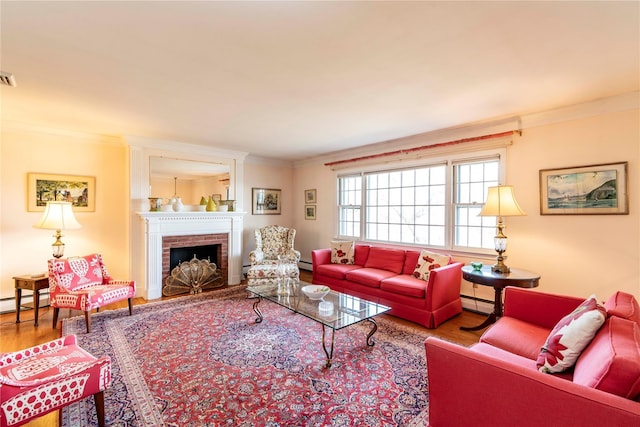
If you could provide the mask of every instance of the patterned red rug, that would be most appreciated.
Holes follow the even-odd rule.
[[[82,346],[97,356],[108,354],[112,360],[113,385],[105,392],[106,423],[112,426],[426,426],[427,386],[423,343],[428,333],[402,324],[387,316],[377,317],[379,329],[374,336],[375,346],[369,348],[365,343],[370,327],[367,322],[336,331],[333,364],[327,369],[321,342],[321,325],[267,301],[262,302],[263,323],[256,324],[251,301],[241,287],[217,291],[134,307],[134,315],[129,317],[127,309],[100,312],[92,317],[92,333],[87,335],[83,316],[63,320],[63,334],[76,334]],[[62,414],[64,427],[98,425],[92,398],[67,407]]]

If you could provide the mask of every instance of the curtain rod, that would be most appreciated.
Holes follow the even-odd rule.
[[[455,145],[463,143],[502,137],[518,134],[521,135],[521,131],[517,130],[513,130],[504,132],[473,137],[427,145],[406,149],[402,149],[376,154],[364,156],[348,159],[325,163],[324,166],[331,166],[365,160],[401,154],[405,154],[413,152],[436,148],[441,147]]]

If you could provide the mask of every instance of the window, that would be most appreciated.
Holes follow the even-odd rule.
[[[359,174],[354,176],[344,176],[339,178],[338,183],[339,226],[339,236],[359,238],[360,234],[360,216],[362,201],[362,180]]]
[[[478,217],[486,196],[488,187],[499,185],[499,159],[480,161],[459,163],[454,165],[454,181],[455,185],[454,196],[454,217],[455,231],[454,235],[455,247],[465,248],[492,249],[494,245],[493,240],[495,235],[496,225],[495,217]]]
[[[465,250],[476,249],[493,249],[493,239],[495,232],[495,218],[478,216],[488,188],[499,183],[501,162],[499,156],[494,155],[483,159],[450,161],[401,169],[382,170],[338,176],[338,211],[339,237],[344,238]]]

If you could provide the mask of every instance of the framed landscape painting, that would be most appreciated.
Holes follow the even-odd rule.
[[[305,195],[305,203],[310,204],[315,204],[317,201],[317,196],[316,189],[309,189],[304,191]]]
[[[557,169],[540,170],[540,214],[545,215],[590,214],[628,214],[627,175],[627,162],[616,163]]]
[[[252,188],[252,214],[257,215],[277,214],[281,214],[281,189]]]
[[[316,218],[316,206],[314,205],[305,205],[305,220],[315,220]]]
[[[28,173],[28,211],[44,211],[47,201],[66,201],[71,202],[74,211],[84,212],[95,211],[95,177],[89,176],[66,175],[52,174]]]

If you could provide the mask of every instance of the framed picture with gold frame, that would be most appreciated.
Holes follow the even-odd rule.
[[[255,215],[281,214],[281,189],[256,188],[252,188],[252,214]]]
[[[27,196],[28,204],[27,208],[28,212],[44,211],[48,201],[67,201],[72,203],[73,210],[79,212],[91,212],[95,211],[95,177],[91,176],[67,175],[35,173],[27,173]]]
[[[315,204],[317,201],[317,193],[316,189],[309,189],[304,191],[305,195],[305,204]]]
[[[545,215],[561,215],[628,214],[627,171],[627,162],[614,163],[565,168],[540,170],[540,214]]]
[[[316,218],[316,205],[305,205],[305,220],[315,220]]]

